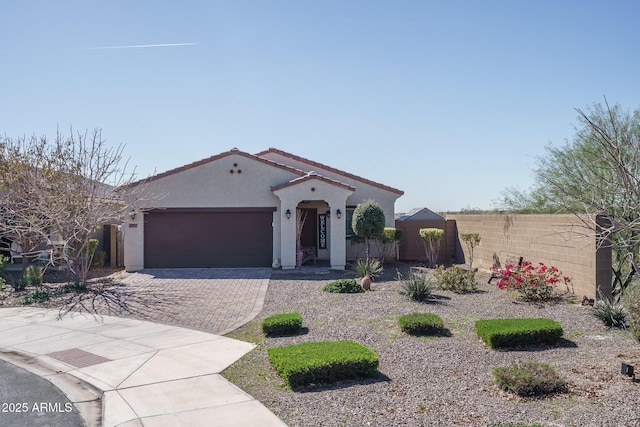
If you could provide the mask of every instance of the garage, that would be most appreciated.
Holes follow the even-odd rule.
[[[273,230],[272,225],[274,208],[253,208],[235,209],[231,208],[207,209],[174,209],[152,210],[144,214],[144,268],[177,268],[270,267],[273,259]]]

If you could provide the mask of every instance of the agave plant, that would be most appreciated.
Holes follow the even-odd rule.
[[[425,274],[418,274],[411,272],[407,278],[402,278],[399,274],[399,278],[402,282],[400,293],[401,295],[406,296],[414,300],[422,302],[428,300],[431,295],[431,291],[434,285],[434,280]]]
[[[626,328],[626,312],[622,302],[613,302],[608,298],[604,296],[599,292],[599,299],[595,302],[594,307],[593,315],[604,323],[607,327],[613,327]]]
[[[383,267],[381,263],[378,259],[371,259],[369,267],[369,278],[374,279],[379,276],[380,276],[383,271]],[[354,271],[358,277],[365,277],[367,274],[367,264],[366,260],[358,259],[355,264],[352,264],[352,271]]]

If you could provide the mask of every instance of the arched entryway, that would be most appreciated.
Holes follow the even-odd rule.
[[[302,241],[298,245],[298,239],[303,237],[304,227],[300,231],[300,221],[303,215],[311,215],[310,219],[313,223],[306,232],[304,242],[315,245],[317,259],[328,259],[332,269],[344,270],[346,265],[346,238],[345,217],[344,213],[346,200],[355,190],[352,186],[310,173],[300,178],[295,179],[272,189],[273,193],[280,199],[280,242],[281,264],[283,269],[291,269],[301,265],[299,257]],[[312,260],[307,252],[306,261]],[[325,233],[322,237],[321,231]]]

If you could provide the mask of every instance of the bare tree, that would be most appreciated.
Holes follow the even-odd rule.
[[[546,155],[538,159],[538,166],[535,172],[537,185],[528,194],[509,190],[504,197],[503,206],[523,212],[569,212],[578,214],[587,229],[583,234],[596,235],[599,246],[612,246],[614,254],[614,273],[613,294],[617,299],[634,277],[640,274],[638,258],[640,243],[640,111],[624,112],[619,105],[610,106],[605,98],[604,106],[597,104],[587,111],[577,109],[579,120],[574,139],[560,147],[548,146]]]
[[[66,136],[58,132],[53,140],[42,137],[1,138],[0,143],[0,182],[3,192],[0,197],[2,204],[2,219],[0,223],[0,234],[11,240],[20,242],[26,255],[47,254],[51,264],[63,262],[76,280],[82,283],[86,281],[92,255],[88,240],[103,224],[122,221],[125,212],[140,207],[143,185],[127,190],[129,194],[126,203],[119,188],[126,188],[135,178],[134,171],[127,171],[127,163],[122,160],[123,144],[111,148],[102,137],[100,128],[92,132],[77,133]]]
[[[585,224],[597,232],[600,245],[612,244],[629,260],[636,274],[640,273],[637,256],[640,239],[640,129],[633,124],[640,120],[640,112],[636,112],[632,115],[623,114],[618,107],[610,107],[605,99],[605,109],[597,108],[589,114],[581,110],[577,110],[585,128],[577,134],[576,142],[567,149],[579,150],[580,156],[576,162],[576,156],[568,157],[562,150],[550,149],[548,157],[543,162],[544,170],[540,169],[539,176],[560,195],[564,195],[565,202],[563,207],[572,212],[586,214]]]

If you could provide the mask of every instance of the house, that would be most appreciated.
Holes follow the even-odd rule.
[[[394,204],[402,191],[275,148],[252,154],[235,149],[150,177],[132,185],[146,185],[145,194],[154,195],[144,211],[131,212],[125,220],[125,267],[129,271],[151,268],[212,267],[264,267],[279,263],[285,270],[299,266],[298,252],[310,259],[328,260],[332,269],[344,270],[348,259],[355,258],[356,253],[349,243],[352,213],[358,204],[369,199],[375,200],[384,210],[387,227],[394,227]]]
[[[395,219],[398,221],[404,221],[408,220],[413,221],[445,221],[445,218],[438,214],[425,207],[421,208],[415,208],[411,210],[405,214],[402,214]]]
[[[395,227],[402,230],[402,236],[399,243],[399,259],[405,261],[424,261],[427,259],[423,239],[420,237],[419,230],[423,228],[438,228],[446,231],[440,243],[440,249],[437,264],[443,264],[452,261],[452,256],[455,256],[456,252],[455,223],[449,222],[442,216],[425,207],[410,210],[408,213],[398,216],[395,223]]]

